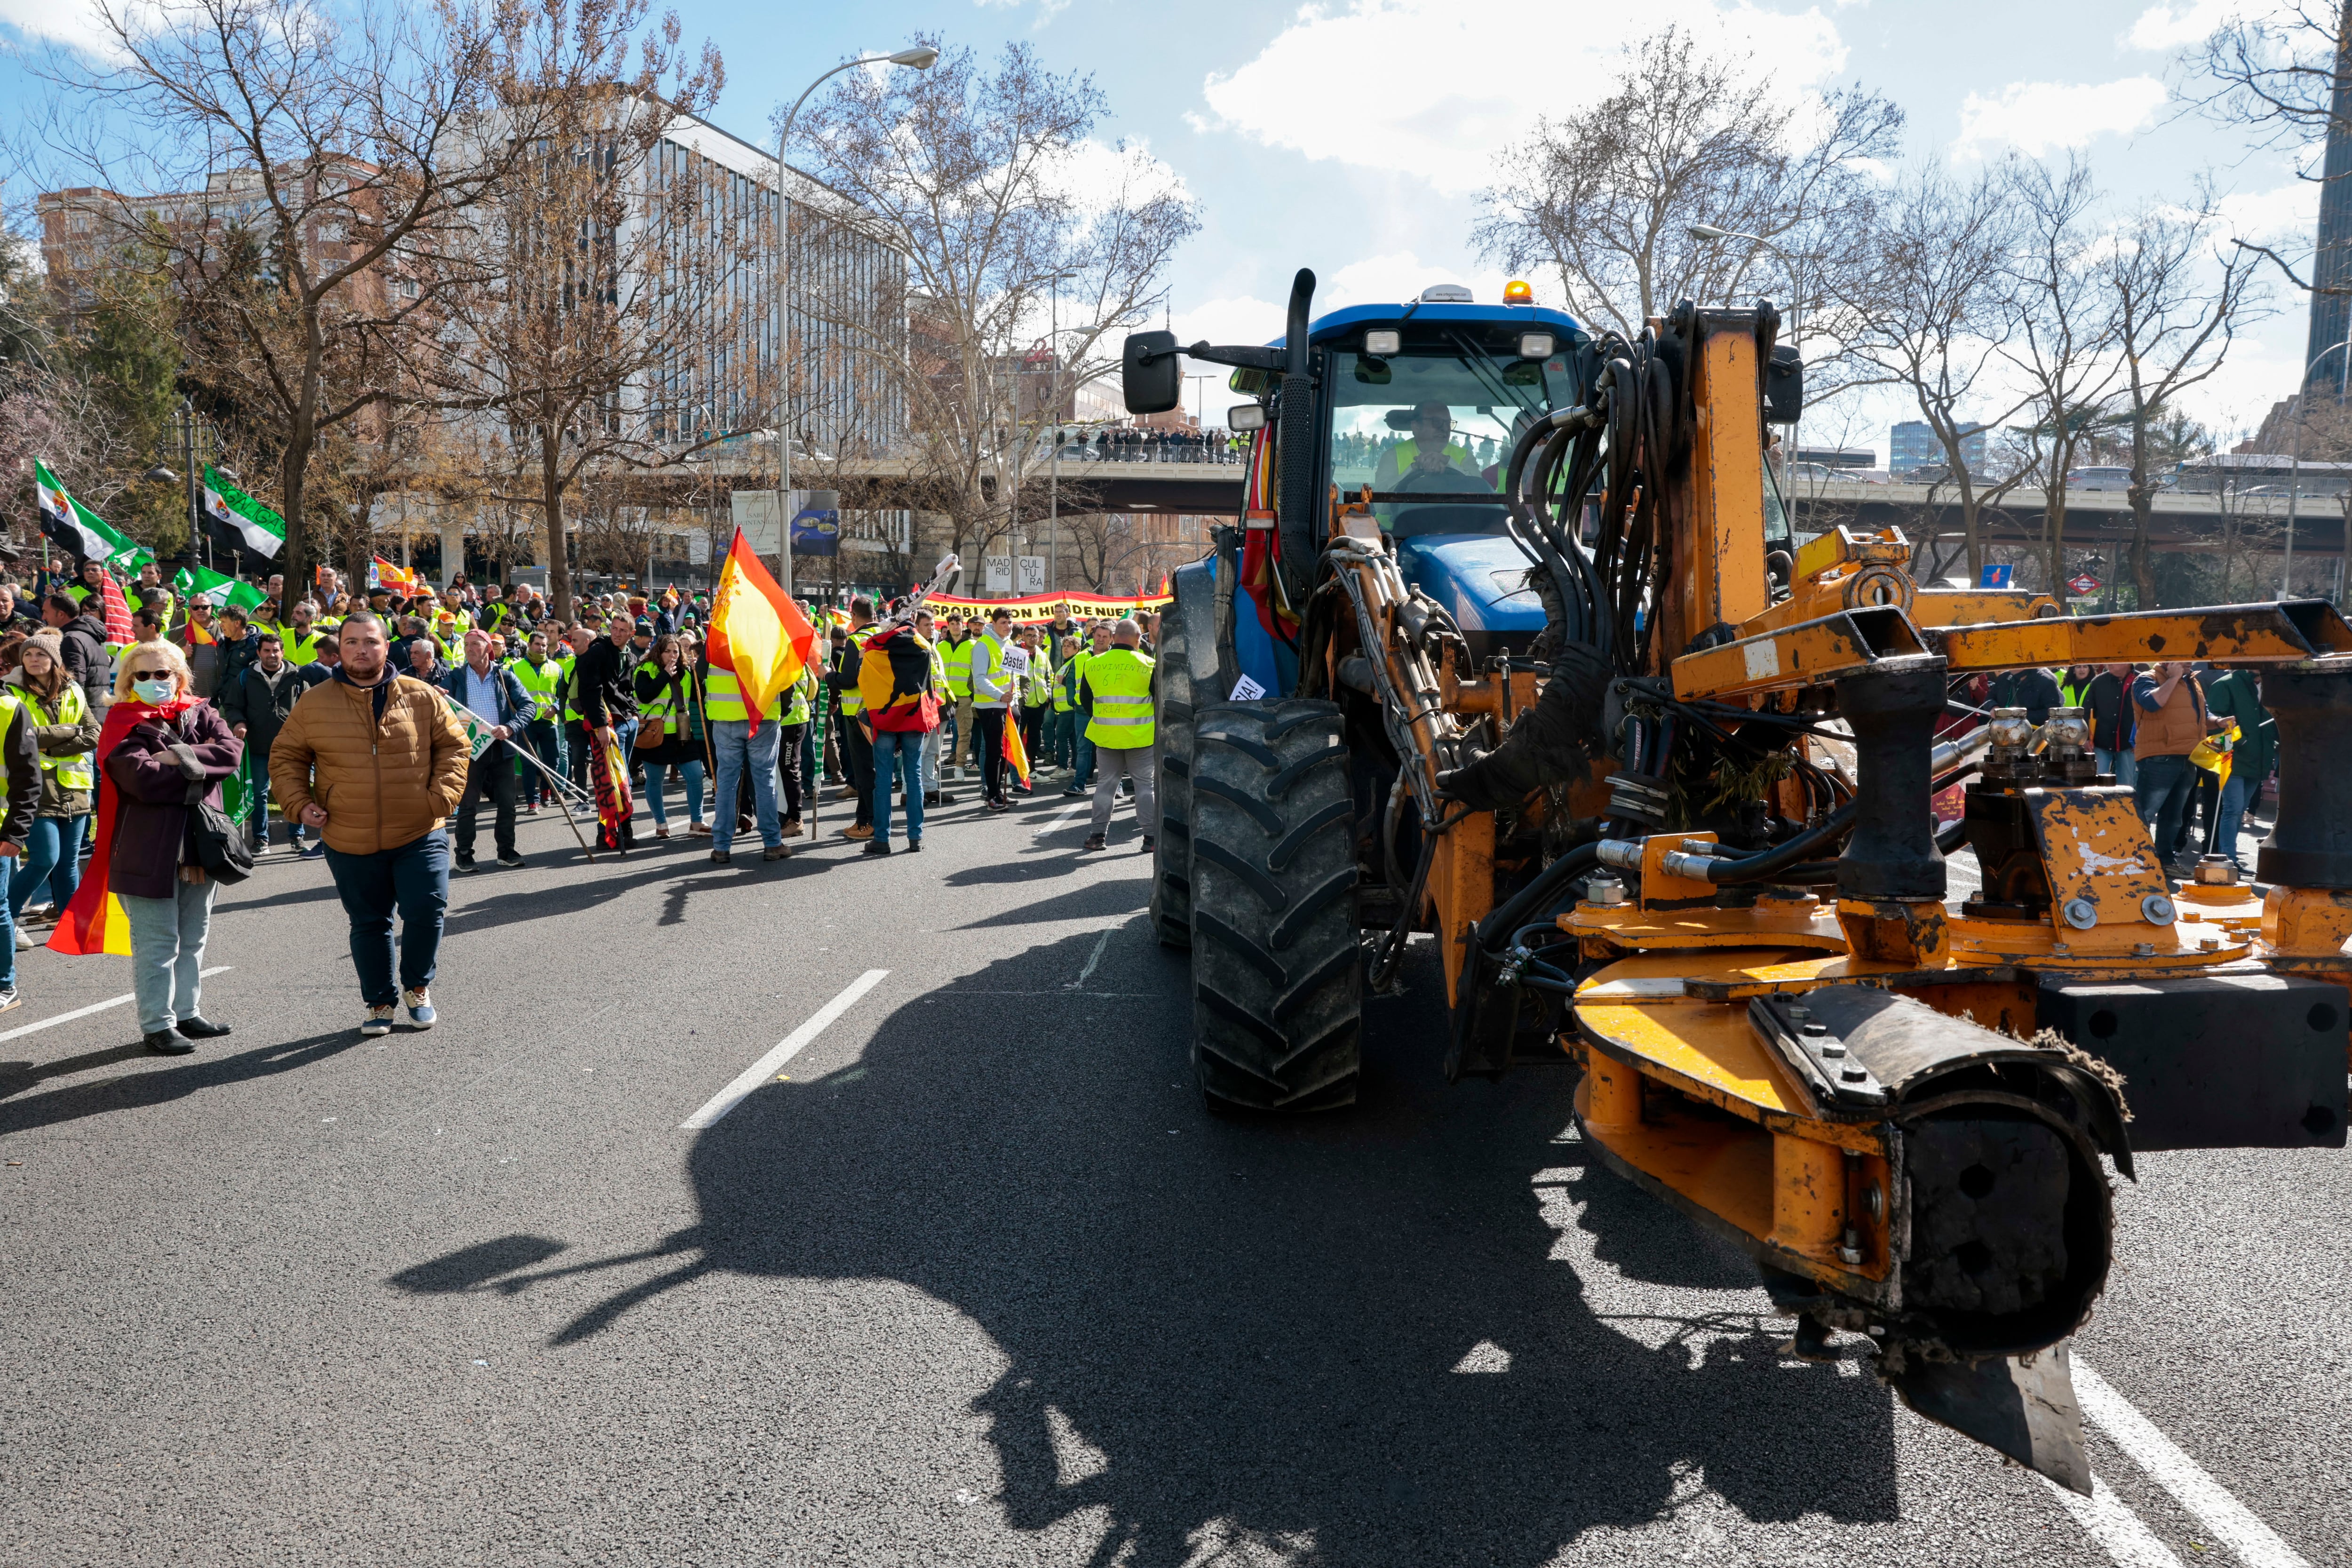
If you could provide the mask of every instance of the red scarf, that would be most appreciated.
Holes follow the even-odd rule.
[[[121,919],[108,919],[113,901],[107,887],[117,813],[118,793],[104,764],[135,725],[153,717],[173,722],[200,700],[183,694],[160,706],[132,697],[117,702],[108,710],[95,753],[99,796],[93,855],[77,891],[46,945],[49,950],[76,956],[128,952],[127,931],[110,950],[108,940]]]

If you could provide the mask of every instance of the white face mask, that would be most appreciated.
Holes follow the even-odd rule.
[[[167,675],[159,679],[133,680],[133,690],[140,699],[147,702],[159,705],[170,700],[176,691],[176,681]]]

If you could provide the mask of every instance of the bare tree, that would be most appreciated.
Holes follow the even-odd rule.
[[[2100,274],[2092,215],[2098,198],[2086,166],[2072,156],[2063,173],[2055,174],[2038,162],[2013,159],[2004,171],[2003,185],[2015,209],[2020,233],[2004,268],[2003,340],[2000,352],[2023,385],[2025,465],[2044,494],[2041,546],[2049,584],[2063,582],[2066,479],[2083,448],[2110,417],[2106,405],[2125,374],[2119,349],[2120,305]]]
[[[1722,301],[1755,289],[1768,254],[1746,241],[1695,239],[1689,226],[1703,224],[1758,237],[1801,261],[1790,292],[1810,311],[1821,309],[1864,259],[1875,191],[1868,163],[1895,156],[1904,116],[1891,101],[1856,89],[1807,105],[1737,62],[1711,58],[1689,34],[1670,26],[1629,51],[1614,90],[1590,110],[1538,123],[1536,133],[1502,156],[1475,237],[1485,253],[1515,268],[1547,269],[1558,278],[1570,310],[1588,322],[1610,322],[1629,336],[1679,300]]]
[[[2165,418],[2181,395],[2218,372],[2235,336],[2260,306],[2252,252],[2213,247],[2214,205],[2209,195],[2192,211],[2154,206],[2142,209],[2121,233],[2111,239],[2097,262],[2096,274],[2111,298],[2116,344],[2123,367],[2118,412],[2132,469],[2128,497],[2133,517],[2131,568],[2141,607],[2154,607],[2157,595],[2148,537],[2161,460],[2179,439],[2168,439]]]
[[[423,369],[420,396],[447,409],[496,415],[508,444],[532,462],[547,537],[550,600],[567,617],[572,598],[564,497],[591,468],[666,465],[708,443],[680,431],[691,425],[692,387],[664,373],[709,342],[749,332],[727,285],[750,271],[755,215],[739,204],[714,199],[708,161],[670,154],[669,132],[717,97],[724,69],[710,46],[689,58],[674,15],[647,29],[645,0],[541,0],[536,11],[503,37],[496,74],[498,96],[522,151],[469,226],[444,240],[433,261],[451,279],[436,355]]]
[[[1025,45],[1012,45],[985,70],[969,50],[947,51],[928,72],[849,73],[801,122],[816,152],[816,172],[906,258],[905,295],[894,311],[857,308],[836,323],[869,364],[884,367],[904,394],[910,458],[940,493],[953,550],[966,555],[1009,533],[1020,520],[1038,424],[1061,418],[1068,390],[1108,371],[1122,332],[1145,322],[1163,303],[1165,272],[1175,247],[1198,228],[1194,205],[1142,149],[1090,141],[1106,102],[1088,77],[1052,75]],[[1030,359],[1045,338],[1052,384],[1040,400]],[[907,338],[880,337],[877,324],[896,321]]]
[[[165,247],[175,289],[213,379],[236,388],[250,416],[264,421],[279,471],[280,509],[289,526],[280,566],[292,581],[307,581],[311,556],[305,531],[313,461],[328,431],[361,421],[392,396],[405,323],[427,303],[404,264],[504,174],[502,149],[478,137],[494,45],[490,26],[449,0],[436,8],[379,7],[338,14],[295,0],[193,0],[163,9],[99,0],[108,62],[93,69],[63,56],[50,78],[92,108],[89,117],[58,120],[50,142],[110,186],[186,193],[166,210],[134,194],[116,197],[120,230],[147,236]],[[131,127],[128,148],[114,133]]]
[[[1937,482],[1956,499],[1970,583],[1978,579],[1983,562],[1980,510],[2018,480],[1994,481],[1969,465],[1969,447],[1984,447],[1983,431],[2005,422],[2020,405],[1995,401],[1996,360],[2011,320],[2002,308],[2015,228],[2004,184],[1990,174],[1960,185],[1937,165],[1928,165],[1908,178],[1879,206],[1879,222],[1867,233],[1868,264],[1835,279],[1848,353],[1863,377],[1894,385],[1909,396],[1945,452],[1946,477]]]

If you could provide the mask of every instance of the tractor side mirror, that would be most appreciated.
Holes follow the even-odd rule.
[[[1803,405],[1803,384],[1802,363],[1797,350],[1791,345],[1775,344],[1764,378],[1765,423],[1792,425],[1798,421]]]
[[[1125,339],[1122,353],[1122,397],[1129,412],[1139,416],[1174,409],[1181,401],[1181,383],[1176,336],[1170,331],[1131,333]]]
[[[1263,404],[1252,402],[1234,405],[1227,409],[1227,419],[1229,429],[1234,432],[1249,432],[1264,428],[1267,422],[1267,410]]]

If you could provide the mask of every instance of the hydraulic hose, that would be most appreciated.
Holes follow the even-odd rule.
[[[1544,868],[1528,884],[1475,926],[1475,946],[1488,953],[1499,952],[1525,923],[1527,912],[1552,898],[1570,880],[1599,865],[1600,844],[1590,843],[1571,847]]]

